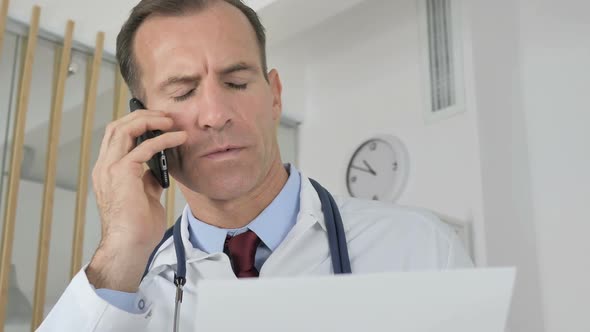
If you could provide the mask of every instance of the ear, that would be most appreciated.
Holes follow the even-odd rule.
[[[268,73],[269,83],[273,99],[272,103],[273,111],[273,118],[278,121],[280,119],[282,111],[282,85],[277,69],[273,69]]]

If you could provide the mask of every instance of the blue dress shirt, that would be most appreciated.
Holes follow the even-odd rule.
[[[299,199],[301,183],[300,173],[293,167],[286,165],[289,177],[284,187],[271,203],[253,220],[247,226],[237,229],[225,229],[210,225],[195,218],[192,213],[188,213],[189,233],[189,240],[194,247],[209,254],[223,252],[224,243],[227,235],[234,236],[251,230],[262,240],[257,249],[255,259],[255,266],[259,271],[266,260],[280,244],[295,224],[299,210]],[[137,293],[130,293],[106,289],[96,289],[96,293],[110,304],[131,313],[141,313],[146,309],[137,307]]]

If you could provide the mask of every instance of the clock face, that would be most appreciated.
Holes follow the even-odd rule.
[[[399,140],[393,138],[389,139],[383,139],[377,138],[366,141],[358,148],[354,154],[348,166],[347,175],[347,187],[351,196],[361,198],[376,200],[396,200],[405,185],[407,174],[407,152]]]

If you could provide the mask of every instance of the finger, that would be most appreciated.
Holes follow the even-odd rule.
[[[157,118],[166,117],[166,113],[160,111],[156,111],[138,110],[108,124],[105,130],[105,133],[101,144],[101,148],[98,155],[106,153],[106,149],[110,146],[112,140],[116,133],[121,133],[125,126],[134,121],[137,121],[138,118],[148,118],[155,117]]]
[[[179,131],[177,132],[171,132],[165,133],[155,138],[147,140],[142,143],[134,149],[121,160],[121,162],[141,163],[145,163],[157,153],[164,150],[176,147],[185,143],[188,137],[185,131]]]
[[[172,119],[163,112],[155,111],[137,111],[125,118],[115,122],[109,127],[109,143],[122,137],[132,136],[136,137],[142,134],[149,129],[150,130],[165,130],[169,129],[173,123]],[[163,126],[161,129],[158,125]]]
[[[107,163],[111,164],[121,159],[136,147],[136,138],[148,131],[160,130],[165,131],[171,130],[173,126],[173,120],[167,117],[139,117],[134,120],[127,123],[121,124],[116,128],[111,129],[113,131],[109,144],[105,149],[105,154],[104,158]]]
[[[156,131],[154,130],[166,131],[171,130],[174,124],[173,120],[168,117],[138,117],[138,118],[126,123],[124,123],[113,129],[112,136],[110,142],[110,146],[121,146],[118,140],[123,140],[124,144],[122,146],[128,146],[126,152],[129,152],[135,145],[135,139],[148,131]],[[131,142],[131,146],[127,145]]]

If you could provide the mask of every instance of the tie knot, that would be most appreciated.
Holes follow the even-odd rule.
[[[258,277],[258,272],[254,266],[255,260],[255,256],[260,240],[256,234],[250,230],[248,231],[232,237],[228,235],[225,240],[224,251],[229,255],[233,270],[238,278],[251,277]]]

